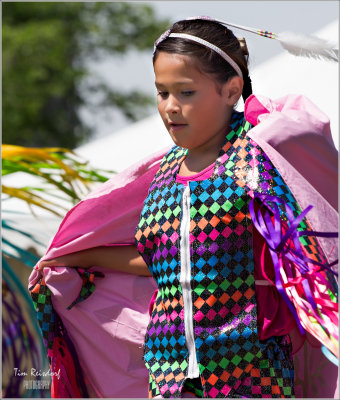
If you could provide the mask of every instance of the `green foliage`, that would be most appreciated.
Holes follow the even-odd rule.
[[[98,182],[103,183],[109,178],[104,174],[112,174],[114,171],[103,171],[95,169],[90,166],[86,162],[79,160],[76,154],[69,150],[64,148],[27,148],[20,146],[8,145],[4,144],[2,147],[2,176],[18,173],[24,173],[38,178],[42,185],[37,187],[23,186],[25,187],[13,187],[2,184],[2,193],[9,197],[15,197],[24,201],[30,206],[36,206],[49,211],[56,215],[61,216],[60,212],[68,211],[64,204],[60,204],[58,200],[66,200],[75,203],[80,201],[84,195],[90,190],[90,184]]]
[[[107,55],[123,54],[131,49],[137,49],[141,51],[152,48],[154,40],[168,26],[168,21],[158,21],[150,7],[134,3],[120,2],[107,3],[103,2],[6,2],[2,4],[3,70],[3,142],[31,146],[60,146],[73,148],[91,135],[91,129],[82,122],[79,116],[79,111],[82,106],[89,104],[93,113],[103,107],[115,107],[121,110],[128,119],[135,120],[138,116],[138,112],[153,102],[149,97],[140,92],[126,93],[117,89],[113,90],[97,79],[86,79],[89,75],[86,66],[87,59],[98,60]],[[101,99],[93,105],[93,98]]]

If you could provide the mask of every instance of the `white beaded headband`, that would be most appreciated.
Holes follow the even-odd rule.
[[[303,56],[322,59],[329,61],[334,61],[338,62],[338,45],[314,36],[290,32],[285,32],[278,34],[266,31],[234,24],[224,21],[215,19],[205,16],[201,16],[197,17],[190,17],[185,20],[206,20],[250,32],[268,38],[278,40],[284,49],[297,56]],[[169,37],[181,37],[195,41],[215,51],[219,54],[234,68],[238,75],[242,77],[242,74],[237,64],[222,50],[218,47],[198,37],[182,33],[171,33],[171,29],[169,29],[156,40],[154,47],[154,53],[160,43]]]

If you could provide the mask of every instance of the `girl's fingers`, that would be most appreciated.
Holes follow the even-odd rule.
[[[82,266],[83,268],[87,268],[90,266],[84,266],[84,262],[81,262],[81,260],[78,253],[73,253],[75,254],[69,254],[51,259],[41,261],[35,268],[36,270],[41,271],[46,267],[75,267]]]
[[[44,261],[42,262],[34,268],[37,269],[35,270],[42,271],[45,267],[49,266],[48,262]]]
[[[40,264],[35,267],[36,270],[41,271],[46,267],[55,266],[64,266],[61,260],[56,259],[52,259],[50,260],[42,261]]]

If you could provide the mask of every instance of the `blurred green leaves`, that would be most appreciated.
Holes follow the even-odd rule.
[[[105,182],[108,178],[107,174],[111,175],[114,171],[105,171],[97,170],[91,167],[85,162],[79,159],[75,153],[65,148],[26,148],[21,146],[7,145],[2,145],[2,176],[7,176],[19,172],[31,175],[39,179],[39,186],[24,186],[18,187],[8,186],[6,183],[2,185],[2,193],[8,197],[14,197],[23,200],[30,206],[33,212],[32,206],[40,207],[60,217],[66,212],[69,207],[69,201],[73,204],[80,201],[91,189],[91,184],[98,182],[101,183]]]
[[[91,129],[83,123],[79,116],[80,108],[89,104],[92,113],[104,107],[119,108],[128,119],[135,120],[142,109],[153,103],[149,97],[139,92],[127,93],[119,89],[119,77],[116,77],[115,90],[110,89],[101,79],[86,79],[89,75],[86,65],[88,60],[99,60],[108,55],[120,55],[132,49],[143,50],[152,49],[154,40],[168,26],[168,21],[160,21],[155,17],[152,8],[137,3],[119,2],[4,2],[2,6],[3,92],[3,142],[18,144],[25,146],[59,146],[73,148],[91,136]]]

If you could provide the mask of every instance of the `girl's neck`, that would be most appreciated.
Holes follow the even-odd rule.
[[[218,140],[213,141],[203,149],[201,147],[198,152],[196,149],[189,149],[186,157],[181,164],[179,172],[180,176],[189,176],[197,174],[205,169],[217,160],[219,154],[224,142],[226,136],[229,130],[224,130],[224,134],[217,137]]]
[[[194,175],[202,171],[216,161],[218,154],[210,157],[206,156],[206,157],[188,159],[188,155],[182,163],[179,171],[179,175],[184,176],[182,177]]]

